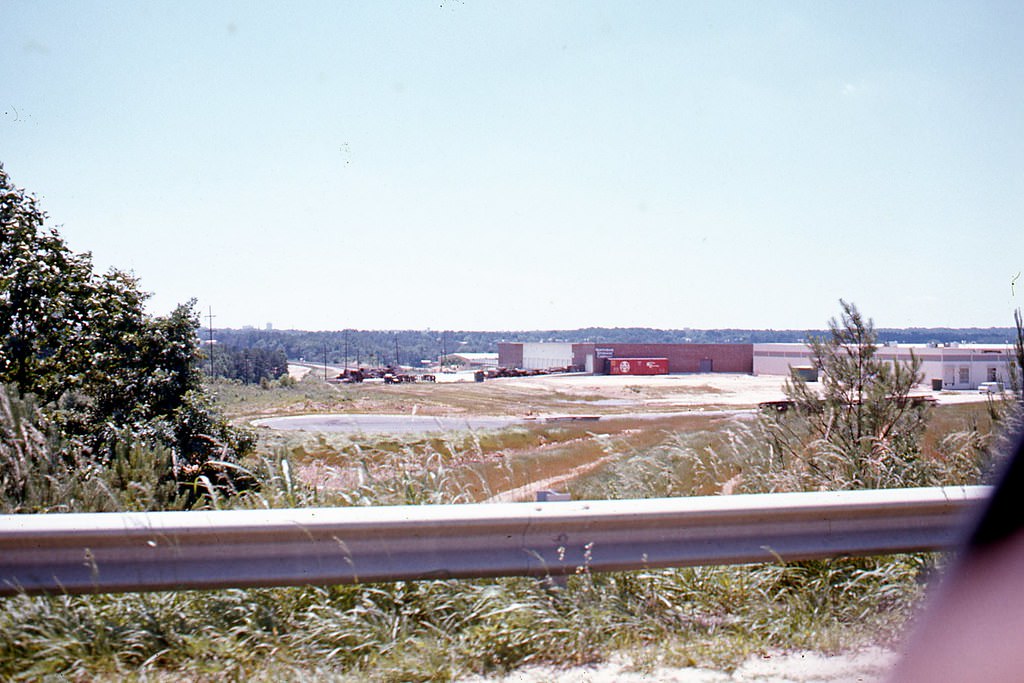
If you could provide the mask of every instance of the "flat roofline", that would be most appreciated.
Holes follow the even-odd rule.
[[[935,346],[925,343],[900,343],[893,345],[887,345],[877,342],[876,347],[881,351],[888,349],[897,349],[950,350],[989,350],[1002,352],[1013,348],[1011,343],[1001,344],[991,343],[987,344],[973,343],[959,343],[955,346],[940,344]],[[788,348],[809,347],[808,342],[759,342],[752,345],[756,348],[763,347],[783,347]]]

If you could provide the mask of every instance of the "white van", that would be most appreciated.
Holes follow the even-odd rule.
[[[984,382],[978,385],[978,392],[985,394],[1002,394],[1004,390],[1003,384],[1000,382]]]

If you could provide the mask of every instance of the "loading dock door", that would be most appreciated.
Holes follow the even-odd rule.
[[[703,359],[699,361],[699,373],[709,373],[713,372],[713,363],[712,359]]]

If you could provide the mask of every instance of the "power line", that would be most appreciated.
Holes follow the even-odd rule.
[[[209,342],[210,374],[211,380],[214,376],[214,344],[212,323],[215,316],[212,313],[212,307],[209,307],[207,316],[208,320],[208,330],[209,334],[208,336]]]

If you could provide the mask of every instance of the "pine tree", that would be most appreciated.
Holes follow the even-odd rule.
[[[921,439],[929,417],[929,408],[925,402],[911,400],[910,391],[922,380],[920,360],[912,354],[908,362],[888,362],[877,357],[877,338],[872,321],[864,318],[853,304],[840,300],[843,311],[839,320],[830,319],[828,336],[809,339],[813,361],[820,375],[820,386],[814,388],[794,371],[786,383],[784,391],[792,406],[790,410],[767,417],[766,423],[776,457],[781,458],[783,467],[798,468],[824,484],[846,488],[874,488],[901,485],[919,460]]]

